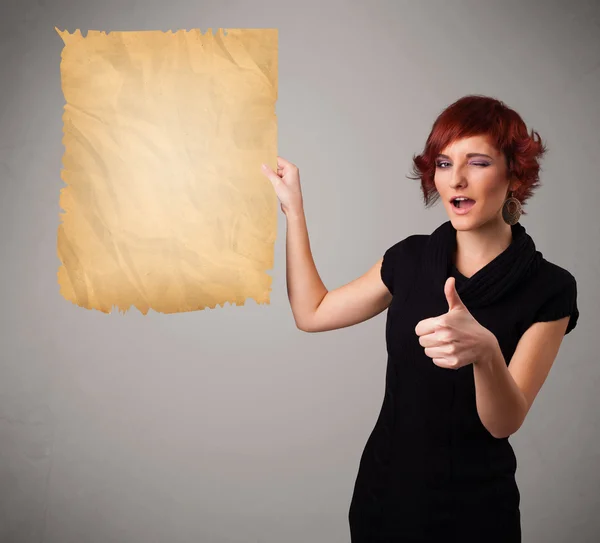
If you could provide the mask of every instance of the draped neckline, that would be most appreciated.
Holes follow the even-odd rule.
[[[443,289],[447,278],[453,275],[456,279],[456,289],[463,302],[469,307],[483,307],[494,303],[535,273],[541,264],[542,254],[537,250],[533,240],[524,227],[518,222],[511,226],[512,238],[510,245],[490,262],[468,278],[459,272],[453,262],[453,256],[457,246],[456,230],[449,219],[441,225],[430,235],[426,245],[424,257],[425,271],[433,282],[434,290],[444,296]]]

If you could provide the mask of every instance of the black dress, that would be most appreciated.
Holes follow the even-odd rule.
[[[444,289],[445,280],[453,274],[460,298],[478,322],[494,333],[508,365],[521,336],[533,322],[554,320],[571,315],[566,334],[575,327],[578,317],[576,280],[568,271],[544,259],[520,222],[512,226],[513,239],[508,248],[470,278],[461,275],[451,263],[456,246],[456,231],[449,220],[429,235],[414,234],[395,244],[385,252],[381,272],[382,279],[393,295],[386,322],[387,365],[384,398],[380,413],[362,454],[349,512],[351,543],[402,542],[517,543],[521,541],[520,495],[515,479],[516,459],[508,438],[493,438],[478,417],[472,364],[453,370],[439,367],[426,355],[414,330],[418,321],[448,312]]]

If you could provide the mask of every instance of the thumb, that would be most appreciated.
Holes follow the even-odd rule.
[[[275,186],[276,186],[283,181],[282,180],[280,176],[275,172],[266,164],[262,164],[261,169],[262,171],[273,184]]]
[[[449,277],[445,284],[444,290],[449,307],[449,311],[456,309],[461,309],[465,308],[465,307],[457,292],[456,287],[456,281],[454,277]]]

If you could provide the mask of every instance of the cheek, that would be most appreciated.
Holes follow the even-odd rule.
[[[505,180],[501,178],[493,172],[487,173],[482,171],[482,175],[477,180],[478,189],[479,196],[487,201],[495,202],[498,201],[503,201],[504,195],[506,191],[506,184]]]
[[[448,190],[448,176],[443,175],[445,173],[438,170],[434,175],[433,180],[435,188],[440,195],[444,195]]]

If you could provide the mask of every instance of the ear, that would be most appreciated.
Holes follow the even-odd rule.
[[[515,179],[513,175],[508,179],[510,180],[509,187],[508,191],[514,192],[518,191],[521,187],[523,183]]]

